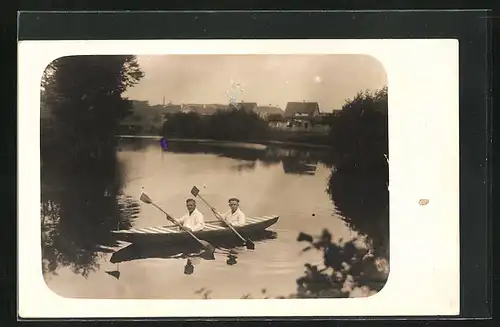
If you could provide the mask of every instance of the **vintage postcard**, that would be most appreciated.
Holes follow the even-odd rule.
[[[363,40],[63,41],[22,41],[19,47],[19,313],[21,317],[143,317],[456,315],[459,311],[458,44],[455,40]]]

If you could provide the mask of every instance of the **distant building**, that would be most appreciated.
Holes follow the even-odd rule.
[[[310,128],[312,123],[316,117],[320,116],[319,105],[317,102],[288,102],[285,110],[284,117],[287,122],[288,126],[299,126],[308,129]]]
[[[207,104],[203,109],[203,110],[202,114],[206,115],[210,115],[215,113],[218,111],[224,111],[228,110],[229,106],[230,105],[224,104]]]
[[[333,111],[332,109],[331,115],[334,116],[338,116],[342,113],[342,109],[334,109]]]
[[[255,112],[263,119],[267,120],[269,116],[279,117],[283,117],[284,115],[284,111],[280,108],[276,106],[270,106],[259,106],[255,108]]]
[[[168,104],[166,105],[155,105],[151,106],[148,101],[144,101],[132,100],[132,113],[123,119],[120,123],[122,133],[140,133],[155,134],[160,131],[164,121],[169,114],[180,112],[181,108],[179,105]]]
[[[237,109],[242,110],[243,110],[247,112],[256,112],[257,107],[258,107],[257,103],[251,102],[240,102],[232,105]]]
[[[160,108],[160,110],[164,115],[175,114],[181,112],[181,105],[168,104],[164,106],[162,107],[164,108]]]
[[[182,107],[181,111],[185,113],[191,112],[195,112],[201,115],[211,115],[215,113],[219,110],[227,110],[228,106],[227,105],[217,104],[184,104],[180,107]]]

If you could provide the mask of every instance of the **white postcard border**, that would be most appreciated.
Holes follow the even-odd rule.
[[[379,40],[153,40],[131,41],[21,41],[18,48],[18,168],[18,268],[19,314],[21,318],[90,317],[182,317],[309,316],[452,315],[459,314],[460,293],[459,258],[459,132],[458,41],[448,39],[410,40],[383,39]],[[377,294],[367,298],[344,299],[146,300],[71,299],[58,296],[47,287],[42,275],[40,238],[40,80],[45,67],[53,60],[61,56],[94,54],[343,54],[365,54],[375,57],[387,71],[389,107],[390,201],[390,275],[386,286]],[[428,205],[419,205],[419,199],[429,199]]]

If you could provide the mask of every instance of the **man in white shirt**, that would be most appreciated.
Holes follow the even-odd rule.
[[[203,214],[196,208],[196,203],[194,199],[186,199],[186,205],[188,212],[178,220],[186,228],[187,228],[193,232],[203,230],[205,226]]]
[[[221,215],[227,222],[233,226],[241,226],[245,225],[245,214],[240,210],[239,205],[239,199],[235,198],[230,198],[229,200],[229,204],[230,210],[225,213]]]

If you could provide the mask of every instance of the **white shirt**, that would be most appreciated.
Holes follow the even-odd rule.
[[[233,214],[231,210],[231,209],[227,212],[223,214],[223,216],[231,225],[236,226],[241,226],[245,225],[245,214],[238,208]]]
[[[194,233],[194,231],[198,231],[204,229],[205,226],[204,221],[204,217],[202,213],[195,208],[191,214],[187,213],[179,219],[179,221],[183,226],[188,228],[192,230]]]

